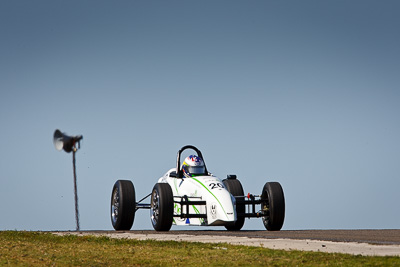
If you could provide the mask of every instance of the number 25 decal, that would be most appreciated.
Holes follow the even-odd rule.
[[[225,188],[224,187],[221,183],[217,182],[218,183],[211,183],[208,185],[212,188],[211,189],[221,188]]]

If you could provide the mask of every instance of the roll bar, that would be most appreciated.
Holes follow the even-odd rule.
[[[203,160],[205,167],[205,172],[208,173],[205,163],[204,158],[200,150],[195,147],[196,146],[190,145],[185,145],[187,146],[183,146],[178,152],[177,157],[177,161],[176,174],[177,174],[176,178],[183,178],[183,173],[180,167],[180,160],[182,152],[187,149],[191,149],[195,151],[199,157]]]

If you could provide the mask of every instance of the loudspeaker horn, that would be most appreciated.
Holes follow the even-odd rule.
[[[80,145],[79,143],[82,138],[83,138],[82,135],[74,136],[69,136],[57,129],[58,130],[55,130],[53,138],[53,142],[56,149],[56,150],[60,151],[63,149],[65,152],[70,153],[73,149],[76,143],[78,142],[78,146]]]

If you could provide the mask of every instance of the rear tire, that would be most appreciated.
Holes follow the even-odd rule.
[[[173,219],[173,210],[174,206],[173,195],[172,190],[169,184],[165,183],[157,183],[154,187],[151,196],[151,207],[150,212],[151,220],[153,227],[156,231],[169,231],[172,225]]]
[[[235,179],[225,179],[222,181],[227,190],[234,196],[244,196],[244,191],[242,186],[239,180]],[[237,220],[233,223],[235,224],[225,225],[225,228],[229,231],[239,231],[243,226],[245,221],[245,217],[237,217]],[[245,205],[243,204],[239,204],[241,205],[236,204],[236,214],[242,213],[241,214],[245,213]]]
[[[128,180],[118,180],[114,185],[112,192],[111,201],[111,221],[113,226],[115,230],[130,230],[133,224],[136,209],[135,190],[132,182]]]
[[[266,229],[270,231],[279,231],[282,227],[284,222],[285,212],[285,203],[283,190],[281,186],[278,182],[267,182],[264,186],[261,197],[263,201],[261,205],[262,205],[262,209],[267,215],[261,218]]]

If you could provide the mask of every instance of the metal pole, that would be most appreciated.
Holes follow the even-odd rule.
[[[75,156],[76,151],[77,151],[75,147],[74,146],[73,153],[73,165],[74,183],[74,190],[75,204],[75,208],[76,226],[76,231],[80,231],[79,217],[78,202],[77,185],[76,171]]]

